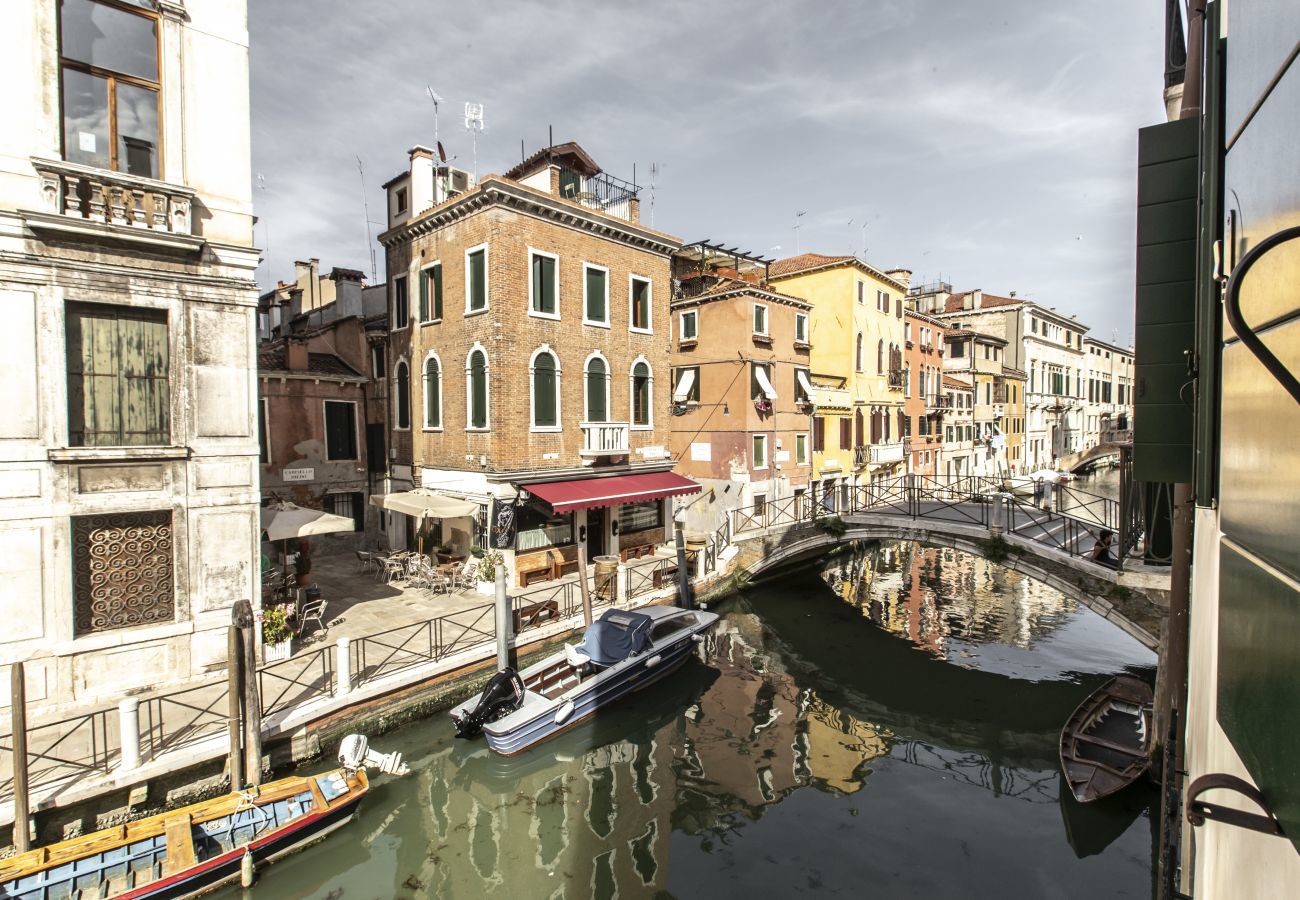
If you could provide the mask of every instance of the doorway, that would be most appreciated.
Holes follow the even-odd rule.
[[[586,549],[588,561],[599,555],[604,555],[606,551],[606,532],[608,516],[608,510],[604,508],[589,508],[586,514]]]

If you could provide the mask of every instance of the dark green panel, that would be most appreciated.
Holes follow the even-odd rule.
[[[1193,290],[1195,283],[1191,280],[1152,285],[1139,285],[1136,290],[1135,325],[1139,327],[1146,325],[1182,321],[1182,306],[1189,291]]]
[[[1197,246],[1193,239],[1178,240],[1138,247],[1136,265],[1136,282],[1139,287],[1156,284],[1189,282],[1188,275],[1194,272]],[[1183,293],[1179,311],[1185,315],[1190,306],[1189,299],[1195,295],[1189,284],[1188,289]],[[1190,227],[1195,228],[1195,219],[1193,210]]]
[[[1135,329],[1135,354],[1143,354],[1143,365],[1160,366],[1176,364],[1185,372],[1186,366],[1186,359],[1182,342],[1186,334],[1186,323],[1171,323],[1173,324],[1144,325]]]
[[[1198,158],[1195,154],[1191,156],[1139,168],[1146,173],[1139,180],[1137,197],[1139,206],[1143,206],[1186,199],[1186,186],[1189,182],[1195,185],[1197,174]],[[1196,131],[1193,127],[1190,132],[1195,136]],[[1177,122],[1168,124],[1181,124]]]
[[[1173,239],[1194,240],[1197,234],[1196,201],[1187,199],[1155,204],[1138,208],[1138,232],[1154,233],[1152,229],[1158,229]]]
[[[1219,675],[1218,692],[1219,721],[1293,843],[1300,850],[1300,754],[1296,753],[1296,717],[1300,707],[1300,593],[1225,544],[1220,555]]]

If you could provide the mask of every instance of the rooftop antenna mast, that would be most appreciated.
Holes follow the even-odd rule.
[[[473,152],[474,183],[478,183],[477,162],[477,139],[479,134],[484,128],[484,112],[483,105],[478,103],[466,102],[464,108],[464,119],[466,128],[472,132]]]
[[[795,222],[793,229],[795,233],[796,243],[796,255],[801,254],[801,247],[800,232],[801,224],[800,219],[806,215],[806,211],[797,211],[795,215]]]
[[[446,157],[439,139],[439,106],[446,100],[427,84],[426,87],[427,92],[434,106],[435,150],[439,157],[439,163],[445,162]],[[436,163],[435,174],[435,183],[438,181],[437,170],[442,167]]]
[[[377,282],[377,276],[375,256],[371,237],[368,207],[368,201],[366,197],[363,164],[358,154],[356,158],[361,185],[363,200],[363,208],[365,221],[366,239],[366,245],[370,261],[372,284]]]
[[[651,162],[649,167],[650,173],[650,226],[653,230],[654,224],[655,202],[655,182],[661,166],[656,162]]]

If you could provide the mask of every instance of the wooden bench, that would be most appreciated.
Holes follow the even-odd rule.
[[[526,628],[559,618],[560,614],[559,605],[556,600],[545,600],[523,606],[513,612],[513,630],[516,634]]]

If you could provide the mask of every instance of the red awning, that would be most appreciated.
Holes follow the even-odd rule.
[[[556,513],[564,513],[580,509],[597,508],[652,501],[671,496],[700,492],[701,487],[696,482],[671,472],[659,472],[522,485],[524,489],[551,506]]]

